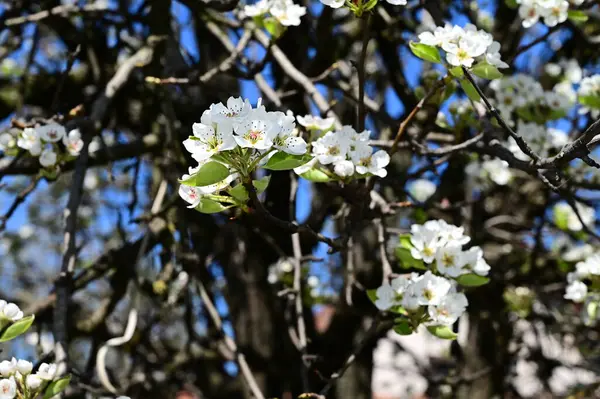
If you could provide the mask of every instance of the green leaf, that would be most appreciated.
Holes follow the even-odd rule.
[[[242,184],[239,184],[234,187],[230,188],[228,191],[229,195],[238,201],[244,203],[250,198],[246,189]]]
[[[433,335],[439,338],[443,339],[452,340],[456,339],[458,335],[452,331],[450,327],[448,326],[440,325],[438,326],[431,326],[427,327],[428,331]]]
[[[414,55],[426,61],[437,63],[442,63],[441,57],[439,51],[436,47],[428,45],[421,43],[410,42],[409,46]]]
[[[475,87],[467,80],[466,79],[462,79],[461,81],[460,79],[460,84],[463,90],[468,97],[471,100],[476,102],[481,100],[481,98]]]
[[[426,266],[424,264],[422,260],[418,260],[413,258],[411,254],[409,249],[398,246],[395,250],[395,254],[400,263],[402,268],[407,268],[405,269],[413,268],[422,270],[426,270]]]
[[[208,198],[201,198],[199,205],[195,209],[202,213],[209,214],[218,213],[223,211],[232,207],[233,206],[225,206],[219,202],[213,200]]]
[[[506,0],[505,4],[506,4],[508,8],[514,9],[518,8],[518,4],[516,0]]]
[[[250,198],[246,189],[242,184],[239,184],[233,187],[228,190],[229,195],[238,201],[245,203]],[[257,193],[259,194],[265,191],[270,181],[270,176],[266,176],[258,180],[253,180],[253,185],[256,189]]]
[[[411,234],[401,234],[403,235],[399,235],[399,239],[400,245],[402,248],[410,249],[413,248],[412,241],[411,243],[410,237],[411,239]]]
[[[460,78],[461,78],[464,76],[464,72],[461,66],[457,66],[450,69],[449,70],[450,74],[455,77]]]
[[[585,22],[587,21],[589,17],[584,11],[578,10],[568,10],[568,19],[574,22]]]
[[[310,181],[322,183],[332,181],[332,180],[326,173],[319,169],[311,169],[306,172],[300,175],[303,178]]]
[[[569,213],[566,211],[562,210],[562,208],[556,207],[554,210],[553,218],[554,222],[559,229],[564,230],[568,230],[568,225]]]
[[[378,298],[376,292],[378,290],[374,289],[370,289],[366,291],[368,297],[371,301],[371,302],[375,303]]]
[[[596,95],[591,95],[593,96],[583,96],[579,97],[579,101],[581,104],[591,108],[598,109],[600,109],[600,96]]]
[[[212,161],[203,165],[197,172],[185,180],[179,182],[184,185],[198,187],[203,186],[207,186],[213,184],[218,183],[222,181],[229,176],[230,173],[228,168],[222,164],[217,162]]]
[[[71,374],[61,378],[57,380],[52,382],[46,389],[44,393],[43,399],[47,399],[51,398],[55,396],[64,390],[68,385],[71,379]]]
[[[487,284],[489,282],[489,278],[485,277],[475,274],[465,274],[456,278],[456,280],[460,285],[468,287],[476,287]]]
[[[485,79],[491,80],[501,78],[503,75],[496,67],[486,62],[480,62],[471,68],[471,72],[475,75]]]
[[[267,188],[269,184],[271,176],[270,175],[262,178],[258,180],[253,180],[252,183],[256,190],[258,194],[264,192]]]
[[[414,332],[409,322],[405,319],[399,319],[401,320],[396,319],[396,323],[393,328],[394,331],[400,335],[410,335]]]
[[[263,167],[266,169],[279,171],[280,170],[290,170],[303,165],[310,161],[313,157],[307,154],[301,155],[293,155],[280,151],[274,154]]]
[[[25,333],[31,326],[35,318],[35,315],[30,315],[19,320],[13,323],[4,330],[0,336],[0,342],[3,342],[11,340]]]
[[[267,18],[263,20],[264,28],[276,39],[280,37],[285,31],[285,28],[277,19],[273,18]]]

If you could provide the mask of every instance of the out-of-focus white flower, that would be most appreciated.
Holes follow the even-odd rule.
[[[428,180],[424,179],[417,179],[410,184],[408,190],[411,196],[415,199],[420,202],[424,202],[428,200],[436,191],[437,187],[434,183]]]
[[[50,142],[52,143],[60,141],[64,137],[66,133],[64,126],[56,123],[48,123],[50,124],[40,126],[35,129],[39,137],[46,142]]]
[[[17,371],[22,375],[26,375],[30,374],[33,368],[33,364],[31,362],[21,359],[20,358],[17,362],[16,367]]]
[[[303,126],[308,129],[321,130],[327,130],[331,128],[335,122],[335,118],[322,118],[318,116],[307,115],[305,116],[297,116],[296,118],[299,124]]]
[[[42,363],[39,367],[36,373],[37,376],[43,380],[53,380],[55,376],[57,371],[57,367],[56,364],[50,363],[51,364],[46,363]]]
[[[574,281],[567,286],[565,295],[564,296],[565,299],[568,299],[578,303],[583,302],[587,294],[588,290],[587,285],[580,281]]]
[[[0,374],[5,377],[8,377],[13,375],[17,370],[17,361],[18,360],[13,357],[9,362],[9,360],[5,360],[1,362],[0,363]]]
[[[21,134],[17,141],[17,146],[21,148],[29,151],[32,156],[37,156],[41,154],[42,149],[40,137],[38,133],[35,129],[31,128],[25,128]]]
[[[26,378],[26,383],[27,387],[31,390],[35,390],[39,388],[42,385],[43,381],[38,375],[34,374],[28,374]]]
[[[296,4],[291,0],[276,0],[268,11],[284,26],[299,26],[301,22],[300,18],[306,14],[306,7],[300,6]]]
[[[40,164],[44,167],[49,167],[55,165],[57,160],[57,154],[52,150],[54,149],[45,149],[41,154],[39,158],[39,160]]]
[[[0,399],[10,399],[14,398],[17,394],[17,386],[15,381],[13,377],[12,377],[8,379],[4,379],[0,380]]]
[[[17,305],[13,303],[6,303],[3,299],[0,303],[0,308],[1,312],[0,316],[11,321],[17,321],[23,318],[23,313]]]
[[[84,144],[83,140],[81,138],[81,132],[77,129],[73,129],[68,134],[63,137],[63,142],[69,154],[73,156],[78,156],[83,148]]]

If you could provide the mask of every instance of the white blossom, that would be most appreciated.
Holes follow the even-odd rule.
[[[54,143],[59,141],[65,136],[66,132],[65,128],[61,125],[56,123],[48,123],[50,124],[40,126],[35,129],[40,138],[46,142]]]
[[[345,160],[341,160],[343,161],[339,161],[334,164],[334,173],[339,176],[342,177],[346,177],[351,176],[353,175],[355,171],[355,167],[353,162]]]
[[[420,202],[424,202],[428,200],[436,191],[437,187],[434,183],[428,180],[424,179],[417,179],[410,184],[408,190],[411,196],[415,199]]]
[[[10,399],[14,398],[17,394],[17,386],[15,381],[13,377],[9,378],[11,379],[4,379],[0,380],[0,399]]]
[[[29,151],[32,156],[38,156],[42,151],[41,141],[38,133],[35,129],[31,128],[25,128],[21,134],[17,141],[17,146],[21,148]]]
[[[20,358],[17,362],[16,367],[17,371],[22,375],[27,375],[31,373],[33,366],[31,362],[21,359]]]
[[[427,271],[413,284],[408,287],[407,292],[410,291],[412,296],[416,296],[419,305],[436,305],[440,304],[442,300],[448,293],[452,287],[451,283],[448,279],[432,274],[431,271]]]
[[[39,158],[39,160],[40,164],[44,167],[49,167],[55,165],[57,161],[57,155],[52,148],[48,148],[48,149],[43,150]]]
[[[63,137],[63,142],[69,154],[73,156],[78,156],[81,150],[83,149],[84,143],[81,137],[80,131],[77,129],[73,129],[68,134]]]
[[[56,364],[50,363],[51,364],[46,363],[42,363],[39,367],[36,373],[37,376],[43,380],[53,380],[55,376],[57,371],[57,367]]]
[[[574,281],[567,286],[565,295],[564,296],[565,299],[568,299],[578,303],[583,302],[587,294],[588,290],[587,285],[580,281]]]
[[[322,118],[318,116],[308,115],[303,116],[297,116],[296,118],[299,124],[303,126],[308,129],[321,130],[327,130],[331,128],[335,122],[335,118]]]
[[[43,381],[38,375],[34,374],[31,374],[26,376],[26,384],[29,389],[34,390],[38,389],[41,385],[42,385]]]
[[[273,4],[269,10],[272,16],[276,18],[283,26],[299,26],[301,22],[300,18],[306,14],[306,7],[301,6],[294,4],[292,0],[276,0]]]
[[[390,163],[390,156],[386,151],[382,150],[372,153],[372,147],[366,146],[359,146],[357,150],[353,152],[351,157],[356,166],[356,172],[362,174],[370,173],[380,177],[385,177],[388,171],[384,168]]]
[[[381,310],[386,310],[390,308],[395,305],[396,292],[392,287],[389,282],[385,281],[383,285],[379,287],[376,291],[377,300],[375,302],[376,307]]]
[[[430,324],[435,325],[453,325],[465,311],[468,305],[468,301],[466,297],[463,293],[453,293],[443,297],[437,305],[432,305],[428,306],[428,313],[431,319]]]
[[[9,360],[5,360],[1,362],[0,363],[0,374],[5,377],[8,377],[14,374],[17,370],[17,361],[18,360],[13,357],[9,362]]]
[[[17,305],[13,303],[7,303],[4,300],[0,301],[1,317],[13,321],[17,321],[23,318],[23,313]]]
[[[350,146],[350,141],[333,132],[329,132],[313,143],[313,148],[312,150],[313,154],[321,164],[325,165],[341,161],[346,160],[346,155]]]

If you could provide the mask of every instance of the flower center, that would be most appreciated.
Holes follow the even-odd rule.
[[[340,154],[340,150],[338,146],[331,146],[330,148],[329,146],[328,153],[330,155],[338,155]]]
[[[446,266],[450,266],[454,265],[454,256],[449,254],[444,254],[442,257],[442,263]]]
[[[427,288],[423,290],[423,297],[424,297],[428,300],[429,300],[433,299],[434,295],[433,291]]]
[[[252,130],[247,133],[246,138],[253,143],[255,143],[262,138],[262,131]]]
[[[469,58],[468,53],[463,49],[459,49],[457,53],[457,57],[461,60],[465,60],[465,59]]]
[[[429,257],[434,255],[432,248],[428,247],[426,247],[423,249],[423,253],[424,255]]]

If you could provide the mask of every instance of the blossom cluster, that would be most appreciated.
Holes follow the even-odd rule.
[[[515,0],[519,6],[519,16],[523,19],[522,23],[523,27],[528,28],[532,26],[542,18],[545,25],[552,27],[567,20],[569,7],[570,6],[569,1],[563,0]],[[574,5],[580,5],[586,0],[569,0]]]
[[[181,197],[194,207],[199,205],[204,197],[227,189],[236,178],[249,176],[256,167],[264,165],[272,156],[279,152],[294,155],[306,154],[307,144],[297,133],[294,116],[290,113],[268,111],[259,103],[254,109],[247,99],[230,97],[225,105],[221,103],[212,104],[202,115],[200,123],[194,123],[192,127],[193,135],[183,142],[185,148],[198,163],[197,167],[189,167],[189,175],[184,175],[182,181],[188,181],[198,175],[207,164],[216,164],[226,166],[225,174],[217,181],[206,184],[182,184],[179,191]],[[211,170],[210,174],[220,176]]]
[[[45,390],[45,388],[51,384],[55,378],[57,371],[57,366],[54,364],[43,363],[38,367],[37,371],[33,374],[33,364],[29,361],[20,359],[18,360],[13,357],[10,361],[6,360],[0,362],[0,375],[3,377],[0,380],[0,397],[4,399],[11,399],[16,397],[27,399],[32,399]]]
[[[390,163],[390,156],[386,151],[382,150],[375,151],[368,143],[370,134],[368,130],[358,133],[350,126],[343,126],[340,130],[327,132],[312,143],[312,154],[315,158],[305,166],[296,169],[297,174],[301,174],[310,168],[317,168],[317,162],[320,166],[331,165],[335,174],[340,177],[345,178],[353,176],[355,173],[361,175],[371,174],[384,178],[387,174],[386,166]]]
[[[0,134],[0,150],[6,153],[20,149],[28,151],[31,156],[38,157],[40,164],[44,167],[51,167],[55,165],[63,158],[78,156],[84,145],[81,135],[78,129],[71,130],[67,133],[65,127],[56,123],[50,123],[45,125],[41,125],[34,128],[26,128],[21,131],[17,129],[12,129],[7,132]],[[64,147],[59,146],[60,141]]]
[[[508,64],[502,61],[500,53],[500,43],[493,40],[492,35],[482,30],[478,30],[473,24],[467,24],[465,28],[448,24],[443,27],[436,27],[433,32],[423,32],[418,36],[421,44],[438,47],[445,51],[446,55],[446,61],[452,66],[460,66],[471,67],[476,63],[487,63],[498,68],[509,68]]]
[[[251,17],[263,17],[269,14],[279,22],[282,26],[299,26],[301,21],[300,18],[306,14],[306,7],[300,6],[296,4],[291,0],[261,0],[256,3],[249,5],[245,5],[244,10],[244,15]]]
[[[490,267],[485,261],[481,248],[475,246],[465,250],[461,248],[470,241],[470,237],[466,236],[463,228],[452,225],[442,220],[431,220],[422,225],[412,225],[410,235],[401,239],[400,256],[401,263],[406,261],[411,266],[426,271],[422,274],[413,273],[396,277],[386,282],[375,291],[374,302],[378,309],[403,314],[410,320],[410,328],[405,332],[410,333],[420,324],[435,328],[431,332],[438,327],[448,327],[455,323],[467,308],[468,302],[464,293],[458,291],[458,285],[473,286],[487,283],[485,276],[489,273]],[[408,262],[406,256],[411,257]]]
[[[598,312],[600,304],[600,254],[595,253],[586,259],[577,263],[575,271],[568,273],[567,278],[568,284],[565,291],[564,298],[577,303],[584,303],[582,310],[582,316],[584,323],[589,325],[594,324],[598,318]]]
[[[595,213],[595,209],[576,201],[575,206],[579,214],[579,218],[573,208],[567,202],[558,202],[553,208],[554,223],[560,228],[576,232],[581,231],[583,228],[582,220],[586,226],[590,226],[596,221]]]
[[[547,128],[534,122],[520,122],[517,129],[517,134],[523,138],[534,152],[543,157],[547,156],[554,150],[559,150],[569,142],[567,134],[559,129],[551,128]],[[509,136],[507,146],[516,157],[525,161],[529,160],[529,156],[523,152],[513,138]]]
[[[523,74],[515,74],[515,75],[492,81],[490,86],[494,91],[494,102],[502,117],[510,124],[514,124],[512,117],[514,111],[521,119],[542,123],[548,120],[557,119],[565,115],[567,111],[573,104],[569,97],[557,87],[550,91],[545,91],[541,84],[531,76]]]
[[[581,104],[584,105],[579,111],[580,114],[590,113],[593,119],[600,117],[600,74],[596,74],[582,79],[578,88],[577,95]]]
[[[493,159],[487,159],[477,160],[469,163],[465,169],[466,174],[472,187],[483,188],[489,187],[491,182],[497,185],[503,186],[508,184],[512,178],[513,175],[506,161],[495,158]]]
[[[246,99],[230,97],[225,105],[221,103],[213,104],[202,114],[200,122],[192,125],[193,135],[183,142],[184,147],[199,164],[194,167],[190,167],[187,174],[182,176],[179,195],[193,207],[204,213],[216,213],[235,206],[244,208],[249,196],[247,191],[253,172],[260,168],[271,170],[293,170],[307,180],[319,182],[342,180],[346,182],[352,178],[364,178],[372,175],[383,177],[387,175],[386,167],[390,161],[388,153],[382,150],[376,151],[368,143],[370,132],[357,133],[351,126],[345,126],[337,131],[331,131],[335,119],[308,115],[298,117],[298,123],[304,127],[302,134],[297,129],[294,115],[289,111],[285,113],[267,111],[260,101],[255,108]],[[251,180],[255,190],[258,194],[265,190],[269,181],[269,175],[259,180]],[[309,137],[308,144],[301,135]]]

